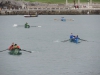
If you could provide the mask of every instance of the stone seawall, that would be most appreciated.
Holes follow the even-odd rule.
[[[0,15],[27,15],[28,14],[33,15],[37,12],[38,15],[88,15],[86,14],[95,15],[100,15],[100,9],[95,9],[97,10],[92,9],[94,10],[90,9],[92,10],[84,9],[86,10],[79,9],[75,9],[73,10],[61,10],[63,11],[54,10],[50,11],[52,10],[32,10],[26,11],[22,10],[18,11],[20,10],[9,10],[3,11],[5,10],[0,11]]]

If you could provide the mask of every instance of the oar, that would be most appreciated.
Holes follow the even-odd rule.
[[[17,27],[19,25],[15,24],[14,23],[13,27]]]
[[[25,51],[31,53],[32,53],[32,51],[28,51],[23,49],[21,49],[21,51]]]
[[[62,42],[66,42],[70,40],[69,38],[68,40],[60,41]]]
[[[89,42],[93,42],[95,41],[90,41],[78,38],[80,39],[80,40]]]
[[[7,51],[9,49],[7,49],[0,51],[0,52]]]
[[[16,25],[19,27],[24,27],[24,25]],[[32,26],[28,25],[31,27],[42,27],[40,26]]]
[[[23,27],[25,25],[20,25],[14,24],[13,27]]]
[[[42,27],[40,26],[29,26],[32,27]]]
[[[59,21],[61,19],[55,19],[53,20]]]
[[[82,39],[78,38],[83,41],[87,41],[88,42],[87,40]]]
[[[20,25],[14,24],[13,27],[24,27],[24,25]],[[40,26],[29,26],[32,27],[42,27]]]

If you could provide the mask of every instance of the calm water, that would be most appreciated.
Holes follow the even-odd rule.
[[[21,48],[26,50],[33,51],[33,53],[30,53],[22,51],[22,55],[20,56],[13,56],[8,54],[8,51],[2,52],[0,52],[0,75],[100,75],[100,29],[100,15],[80,15],[82,16],[76,15],[58,15],[46,16],[48,15],[30,18],[25,18],[22,16],[18,16],[20,15],[16,16],[0,16],[0,51],[7,49],[11,44],[13,42],[18,44]],[[70,39],[69,38],[70,33],[72,33],[75,35],[79,35],[80,38],[86,40],[90,41],[88,42],[84,41],[80,41],[82,42],[78,44],[67,42],[60,42],[62,41]],[[26,23],[27,22],[32,26],[42,26],[40,27],[32,27],[28,29],[26,29],[23,27],[13,27],[14,24],[23,25]],[[65,22],[60,21],[61,17],[62,17],[64,16],[67,21]]]

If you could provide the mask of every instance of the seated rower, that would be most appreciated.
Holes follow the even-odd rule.
[[[25,24],[25,28],[30,28],[30,24],[29,26],[27,22]]]
[[[75,36],[71,33],[70,38],[71,43],[73,41]]]
[[[65,21],[67,20],[63,17],[62,16],[61,21]]]
[[[79,37],[77,36],[79,35],[75,36],[75,43],[78,43]]]
[[[13,46],[13,47],[9,53],[9,54],[14,55],[22,54],[20,53],[20,49],[21,50],[19,46],[16,44],[14,45]]]
[[[8,50],[12,50],[14,45],[14,43],[12,43],[12,44],[8,49]]]
[[[20,45],[19,47],[16,43],[13,47],[13,49],[20,49]]]

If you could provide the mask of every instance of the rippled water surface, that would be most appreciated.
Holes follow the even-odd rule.
[[[21,48],[29,51],[33,51],[33,53],[29,53],[24,51],[20,51],[22,52],[22,55],[18,56],[9,55],[8,52],[9,51],[0,52],[0,75],[100,75],[100,16],[98,15],[50,15],[43,15],[45,16],[40,15],[37,17],[25,18],[24,16],[20,16],[18,15],[16,16],[0,16],[0,51],[7,49],[11,44],[13,42],[18,44]],[[68,40],[71,32],[72,33],[75,35],[77,35],[82,39],[86,40],[89,42],[84,41],[80,41],[80,43],[78,44],[68,42],[70,41],[65,42],[61,42],[61,41]],[[25,30],[24,25],[26,22],[31,26],[38,26],[36,27],[31,27],[26,29]],[[67,20],[64,22],[60,21],[61,17],[63,17]],[[16,24],[19,25],[16,27],[12,26]]]

